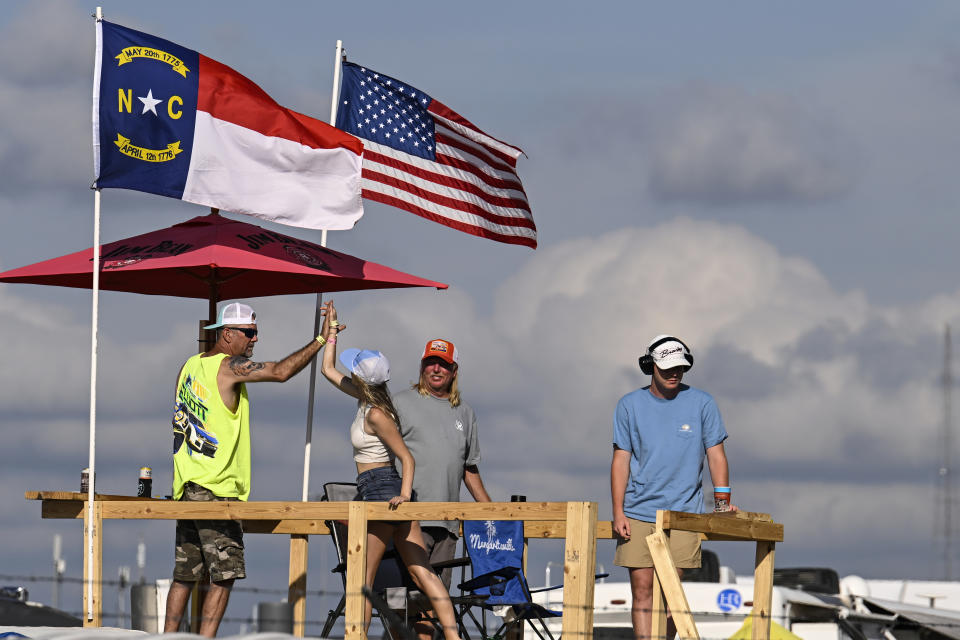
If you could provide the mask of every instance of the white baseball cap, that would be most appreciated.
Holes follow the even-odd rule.
[[[660,335],[653,339],[648,348],[654,364],[660,369],[665,370],[680,366],[687,368],[691,367],[693,363],[693,359],[691,354],[686,345],[671,336],[665,335]]]
[[[228,304],[221,308],[216,323],[205,326],[204,329],[213,329],[228,325],[256,324],[256,314],[250,306],[243,303],[234,302]]]
[[[374,350],[352,348],[343,351],[340,355],[340,360],[343,365],[368,384],[380,384],[388,381],[390,377],[390,367],[388,359],[381,352]]]

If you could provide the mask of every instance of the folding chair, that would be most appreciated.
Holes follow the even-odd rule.
[[[390,543],[378,568],[372,591],[375,597],[369,598],[374,605],[374,610],[388,634],[393,635],[390,630],[400,618],[396,612],[403,612],[404,628],[419,620],[430,622],[436,629],[440,630],[439,621],[427,614],[431,609],[428,597],[417,589],[399,555]],[[344,614],[346,598],[346,567],[347,523],[340,521],[326,521],[337,552],[338,564],[331,571],[339,574],[344,588],[344,593],[336,607],[328,612],[320,637],[328,638],[338,618]],[[324,484],[323,501],[350,501],[357,497],[356,483],[331,482]],[[439,573],[445,566],[462,566],[466,561],[454,560],[433,565],[433,569]],[[457,616],[458,625],[463,629],[462,620]]]
[[[529,622],[531,627],[541,640],[554,637],[548,628],[545,619],[559,617],[561,613],[546,608],[534,602],[522,568],[524,541],[522,521],[489,521],[463,521],[463,538],[471,564],[473,578],[457,586],[462,590],[478,596],[489,596],[483,601],[461,611],[472,620],[483,638],[502,637],[516,626]],[[487,611],[502,616],[502,621],[493,633],[488,633],[487,620]],[[532,591],[537,592],[562,587],[558,585]],[[481,608],[480,620],[474,613],[473,608]]]

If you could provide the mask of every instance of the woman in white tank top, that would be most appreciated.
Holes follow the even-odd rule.
[[[386,386],[389,375],[389,362],[379,351],[348,349],[341,356],[341,363],[351,371],[351,376],[345,376],[335,368],[337,334],[345,327],[338,324],[335,308],[330,300],[326,305],[322,333],[327,345],[323,353],[322,374],[337,388],[358,400],[358,410],[351,427],[351,441],[358,473],[357,484],[361,499],[368,501],[388,501],[392,508],[414,499],[412,490],[415,462],[400,434],[397,414]],[[366,585],[372,586],[381,560],[391,538],[417,586],[430,598],[446,640],[459,640],[457,626],[448,592],[439,577],[431,569],[418,522],[372,522],[368,522]],[[365,605],[365,630],[369,627],[372,611],[368,600]],[[399,457],[402,467],[402,478],[397,472],[393,461]]]

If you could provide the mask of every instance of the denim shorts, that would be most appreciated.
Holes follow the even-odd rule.
[[[358,500],[367,501],[387,501],[401,494],[402,480],[395,467],[389,466],[371,469],[360,473],[357,477]]]

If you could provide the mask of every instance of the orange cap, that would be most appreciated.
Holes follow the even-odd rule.
[[[458,359],[458,353],[453,343],[443,339],[434,339],[427,342],[424,353],[421,360],[431,357],[438,357],[451,364],[457,363]]]

